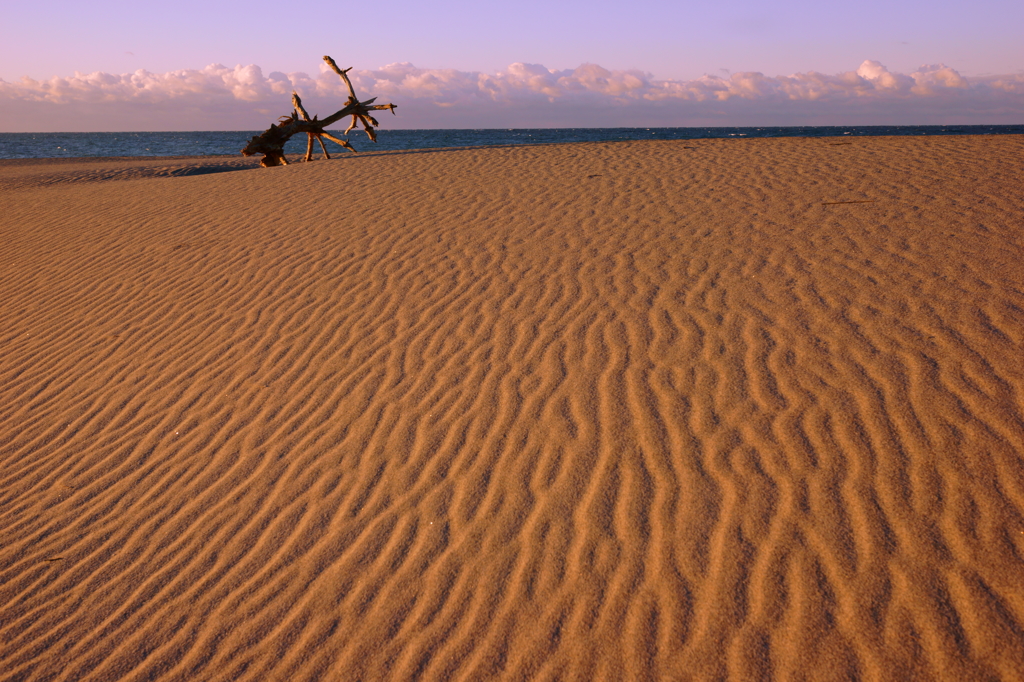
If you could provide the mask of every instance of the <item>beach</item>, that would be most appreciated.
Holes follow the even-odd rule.
[[[646,680],[1015,680],[1024,665],[1024,135],[648,141],[372,152],[263,170],[241,156],[0,161],[0,677],[4,680]]]

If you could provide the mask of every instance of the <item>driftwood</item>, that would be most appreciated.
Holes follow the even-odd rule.
[[[241,152],[245,157],[262,153],[261,167],[288,165],[283,149],[286,142],[294,135],[304,133],[308,136],[304,161],[312,161],[314,138],[319,144],[326,159],[330,158],[322,138],[326,138],[353,152],[357,151],[347,142],[327,132],[325,128],[348,116],[353,117],[345,135],[361,123],[371,141],[376,141],[375,127],[380,125],[369,112],[377,110],[389,110],[394,114],[396,104],[373,104],[376,98],[360,102],[355,94],[353,86],[347,75],[351,68],[341,70],[330,56],[323,56],[324,61],[344,80],[350,94],[344,108],[322,120],[315,116],[311,119],[303,106],[299,95],[293,91],[292,100],[294,109],[291,115],[281,117],[279,121],[261,134],[253,137]]]

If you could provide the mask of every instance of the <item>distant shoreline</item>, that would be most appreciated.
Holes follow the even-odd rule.
[[[359,152],[437,148],[573,142],[599,142],[648,139],[654,140],[756,138],[997,135],[1024,134],[1024,124],[1012,125],[795,126],[634,128],[565,128],[378,130],[378,143],[370,142],[362,132],[351,132],[349,139]],[[0,159],[33,158],[230,156],[238,153],[248,138],[261,131],[233,131],[16,133],[0,133]],[[296,139],[289,144],[288,153],[302,153],[305,141]],[[341,148],[329,149],[332,155]]]

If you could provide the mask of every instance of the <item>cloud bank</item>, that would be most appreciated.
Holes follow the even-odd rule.
[[[690,81],[660,80],[636,70],[612,71],[591,63],[562,72],[534,64],[516,63],[496,74],[439,69],[419,69],[408,63],[391,64],[381,69],[349,72],[359,95],[398,104],[398,116],[381,122],[389,128],[425,128],[798,125],[973,124],[1024,123],[1024,74],[967,78],[944,64],[924,66],[910,74],[893,73],[877,61],[867,60],[856,70],[833,75],[812,72],[773,77],[755,72],[735,73],[727,78],[707,75]],[[229,67],[217,64],[198,70],[182,70],[159,74],[143,70],[117,75],[97,72],[41,81],[26,78],[13,82],[0,81],[0,132],[80,131],[233,130],[261,129],[290,110],[290,92],[298,90],[309,112],[325,116],[340,108],[347,94],[339,78],[324,66],[315,77],[305,73],[265,73],[256,65]]]

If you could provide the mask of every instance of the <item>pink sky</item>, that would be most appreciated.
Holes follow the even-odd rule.
[[[19,3],[3,8],[6,41],[0,42],[0,132],[43,131],[258,129],[290,110],[289,93],[297,89],[312,112],[326,115],[340,107],[343,98],[338,77],[320,70],[320,55],[332,54],[342,66],[354,66],[359,95],[398,103],[398,116],[381,122],[391,128],[630,126],[1024,123],[1024,44],[1018,33],[1024,22],[1024,2],[979,0],[970,6],[951,2],[862,2],[856,5],[793,1],[768,5],[745,0],[690,7],[677,2],[524,2],[499,6],[476,2],[405,3],[348,6],[322,20],[276,2],[177,2]]]

